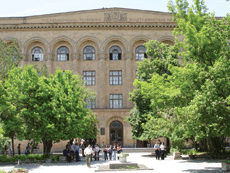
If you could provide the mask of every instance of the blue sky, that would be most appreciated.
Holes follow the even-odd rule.
[[[45,14],[65,12],[74,11],[84,10],[105,8],[118,7],[147,10],[158,11],[168,12],[167,6],[168,0],[8,0],[1,3],[0,10],[0,17],[26,16]],[[226,3],[226,0],[205,0],[205,5],[209,8],[209,12],[215,12],[215,16],[226,16],[227,13],[230,13],[230,1]],[[187,0],[191,4],[193,0]]]

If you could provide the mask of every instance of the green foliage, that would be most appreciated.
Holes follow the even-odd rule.
[[[160,106],[160,107],[164,106],[167,95],[163,94],[161,96],[162,90],[164,88],[164,84],[168,85],[165,81],[171,75],[171,71],[169,69],[170,65],[176,66],[180,66],[177,60],[178,58],[179,46],[169,46],[165,44],[160,44],[156,41],[150,41],[146,43],[147,53],[150,58],[144,60],[138,64],[138,70],[137,77],[134,82],[134,85],[139,89],[134,89],[132,93],[130,93],[130,100],[135,103],[135,107],[131,111],[130,116],[127,117],[127,121],[129,121],[132,128],[132,134],[134,139],[138,139],[142,140],[151,139],[154,134],[152,130],[147,132],[142,126],[147,122],[148,117],[151,116],[158,117],[157,113],[158,111],[156,106]],[[156,85],[154,86],[152,85],[152,81]],[[153,96],[155,101],[156,102],[151,102],[153,101]]]
[[[19,61],[20,62],[22,58],[19,47],[18,43],[15,41],[9,45],[1,39],[0,40],[0,80],[5,80],[7,78],[8,70],[12,69],[13,67],[18,66]]]
[[[28,161],[26,160],[33,161],[43,161],[47,159],[48,158],[52,159],[54,161],[59,161],[59,155],[53,155],[49,156],[51,155],[39,154],[31,154],[27,155],[18,155],[12,156],[9,158],[6,156],[0,156],[0,162],[15,162],[19,160],[24,161]]]
[[[85,108],[85,98],[88,98],[92,93],[86,90],[80,75],[72,75],[71,71],[66,71],[64,76],[62,70],[57,70],[55,75],[50,75],[47,77],[44,75],[40,76],[37,70],[32,66],[25,66],[24,69],[20,68],[15,68],[9,71],[8,76],[9,76],[4,85],[6,88],[2,98],[6,101],[2,107],[5,113],[1,117],[4,123],[4,129],[8,129],[8,132],[13,132],[20,139],[25,139],[32,140],[39,142],[42,140],[44,147],[44,153],[49,153],[52,146],[53,141],[66,140],[73,138],[94,138],[97,133],[97,129],[95,125],[96,121],[96,117],[90,110]]]
[[[10,142],[9,138],[5,137],[4,136],[4,132],[2,128],[2,126],[0,123],[0,149],[4,154],[6,151],[6,150],[5,146],[7,146],[11,143]]]
[[[197,150],[193,149],[188,149],[190,150],[181,150],[181,153],[185,155],[195,155],[199,153]]]
[[[138,88],[130,94],[131,99],[136,105],[128,119],[133,129],[132,132],[134,138],[146,140],[161,136],[168,136],[177,150],[182,148],[182,141],[188,138],[193,139],[193,141],[206,140],[209,150],[213,152],[221,152],[223,140],[225,136],[230,136],[229,123],[230,125],[230,60],[230,46],[229,42],[230,38],[230,16],[217,20],[213,14],[206,13],[206,8],[203,0],[194,0],[194,4],[190,7],[186,0],[176,0],[176,5],[169,1],[169,10],[173,13],[174,19],[179,26],[174,30],[174,35],[178,36],[183,36],[183,41],[176,40],[175,45],[169,49],[167,54],[162,57],[162,53],[167,52],[160,46],[152,41],[147,44],[147,53],[153,57],[153,59],[145,60],[139,63],[138,68],[138,77],[140,78],[135,80],[134,85]],[[181,67],[177,65],[176,61],[179,56]],[[180,52],[176,51],[178,47],[182,48]]]
[[[229,163],[230,165],[230,160],[226,160],[225,163]]]

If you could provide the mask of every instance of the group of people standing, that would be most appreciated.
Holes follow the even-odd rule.
[[[166,151],[166,146],[165,146],[163,141],[162,144],[159,140],[154,146],[155,153],[156,157],[156,160],[160,160],[161,157],[161,160],[164,160]]]
[[[118,145],[114,144],[113,147],[111,144],[108,148],[108,146],[104,144],[104,141],[101,147],[103,152],[104,161],[105,160],[109,160],[107,159],[112,160],[116,160],[117,156],[117,152],[118,154],[122,152],[121,146],[119,143]],[[119,157],[118,158],[119,160]]]
[[[67,149],[63,150],[63,156],[66,156],[67,157],[67,161],[70,162],[71,162],[71,159],[75,160],[74,159],[74,157],[76,162],[81,161],[80,154],[79,156],[80,148],[80,147],[76,141],[76,143],[71,145],[69,141],[67,145],[66,144],[66,148]]]

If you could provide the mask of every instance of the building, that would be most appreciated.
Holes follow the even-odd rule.
[[[132,84],[136,76],[137,62],[145,58],[145,49],[143,44],[151,39],[170,44],[174,44],[174,38],[172,34],[173,29],[177,26],[172,20],[172,16],[170,13],[150,11],[119,8],[105,8],[101,9],[52,14],[24,17],[18,17],[0,18],[0,38],[10,43],[15,39],[19,42],[24,58],[20,63],[20,67],[29,64],[37,64],[39,68],[44,62],[46,64],[50,73],[55,73],[57,68],[61,68],[65,73],[65,70],[72,70],[74,74],[77,73],[81,74],[86,82],[87,88],[91,88],[97,95],[94,101],[89,101],[89,107],[96,113],[100,123],[98,124],[99,132],[97,139],[97,143],[105,142],[107,144],[115,142],[123,145],[132,147],[136,145],[143,146],[143,142],[133,140],[131,134],[131,127],[128,122],[124,121],[133,105],[128,99],[130,93],[134,88]],[[65,146],[66,142],[64,141],[53,145],[53,151],[57,150]]]

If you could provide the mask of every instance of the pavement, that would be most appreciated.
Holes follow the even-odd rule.
[[[127,156],[127,161],[140,164],[143,164],[149,168],[151,168],[154,170],[130,171],[125,171],[129,173],[182,173],[180,172],[187,173],[222,173],[221,166],[221,160],[197,160],[199,159],[191,160],[173,160],[173,156],[168,156],[163,160],[156,160],[154,156],[149,153],[130,153],[128,158]],[[75,172],[88,173],[92,173],[96,170],[102,165],[109,165],[107,164],[117,162],[115,161],[105,161],[100,158],[100,161],[91,161],[91,169],[86,166],[85,156],[80,162],[62,163],[55,163],[49,164],[45,163],[41,164],[26,164],[10,166],[11,165],[4,166],[0,166],[0,170],[10,171],[16,168],[25,168],[29,170],[29,173],[54,173]],[[124,173],[124,171],[115,171],[118,173]],[[107,172],[102,173],[111,173],[111,171]]]

